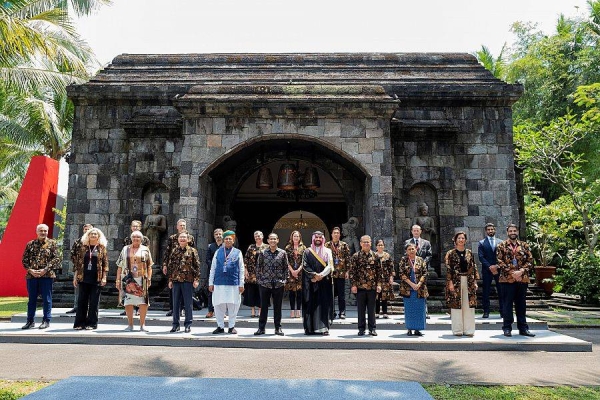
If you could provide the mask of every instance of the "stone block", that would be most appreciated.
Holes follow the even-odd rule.
[[[302,126],[298,129],[298,133],[302,135],[315,136],[317,137],[324,136],[325,128],[326,127],[322,126],[309,125],[307,126]]]
[[[366,138],[377,138],[384,137],[384,133],[383,129],[379,128],[375,128],[371,129],[372,128],[366,128],[365,133]]]
[[[466,148],[468,149],[467,150],[467,154],[487,154],[488,152],[488,147],[485,145],[481,144],[477,144]]]
[[[329,137],[327,136],[336,137],[340,137],[341,133],[341,123],[339,122],[334,122],[326,120],[325,122],[324,129],[324,136]]]
[[[494,203],[494,193],[491,191],[482,191],[482,205],[493,205]]]
[[[354,156],[355,155],[359,153],[358,148],[358,142],[354,141],[343,141],[341,144],[341,149],[350,155]]]
[[[213,135],[208,135],[206,138],[206,143],[207,147],[221,147],[222,145],[222,136],[220,135],[215,134]]]
[[[218,134],[225,134],[226,132],[226,122],[225,118],[215,117],[217,118],[212,118],[212,129],[211,133]]]
[[[374,139],[360,138],[358,140],[358,152],[362,154],[372,153],[374,150]]]
[[[88,175],[86,178],[86,186],[88,189],[92,189],[96,188],[97,175]]]
[[[473,204],[476,205],[481,204],[482,200],[481,192],[479,191],[474,191],[469,191],[467,192],[469,200],[469,204]]]

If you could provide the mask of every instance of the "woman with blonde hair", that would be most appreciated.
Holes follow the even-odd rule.
[[[74,271],[73,286],[79,289],[79,293],[74,326],[75,331],[84,329],[92,330],[97,328],[98,318],[98,310],[101,288],[106,285],[107,276],[109,269],[108,256],[106,247],[107,241],[103,233],[97,228],[92,228],[85,233],[81,239],[81,244],[77,252],[74,256]]]
[[[131,233],[132,245],[124,246],[117,262],[117,273],[116,288],[123,292],[122,295],[128,322],[128,326],[125,331],[133,331],[133,310],[134,306],[138,306],[140,311],[140,331],[146,332],[145,326],[145,320],[149,303],[148,289],[151,285],[152,271],[153,260],[149,248],[141,244],[143,239],[143,234],[139,231],[135,231]]]

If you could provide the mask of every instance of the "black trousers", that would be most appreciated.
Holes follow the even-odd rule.
[[[521,332],[529,329],[526,320],[526,295],[528,284],[524,283],[501,283],[503,298],[503,304],[504,308],[503,313],[503,330],[512,330],[512,325],[514,321],[513,312],[513,302],[514,304],[515,312],[517,320],[517,326],[519,331]]]
[[[78,327],[85,328],[86,326],[97,327],[98,319],[98,308],[101,289],[101,285],[81,282],[78,283],[79,291],[78,301],[74,325],[74,329]]]
[[[270,302],[272,296],[273,300],[274,320],[275,329],[281,328],[282,310],[282,306],[284,291],[284,287],[276,288],[269,288],[259,285],[260,296],[261,300],[261,306],[259,318],[259,330],[265,330]]]
[[[377,294],[376,290],[368,290],[359,288],[356,297],[357,301],[358,321],[358,331],[365,331],[366,325],[365,314],[366,310],[368,314],[368,329],[370,332],[376,329],[375,307],[376,303],[376,298]]]
[[[502,316],[504,312],[503,307],[502,287],[499,282],[499,278],[500,274],[493,275],[490,271],[484,272],[482,274],[483,287],[482,296],[482,307],[484,313],[490,313],[490,296],[492,281],[495,281],[496,289],[498,294],[499,302],[500,313]]]
[[[169,290],[169,311],[173,312],[173,302],[174,304],[173,297],[173,289]],[[183,310],[183,304],[181,304],[181,308],[180,311]]]
[[[376,313],[378,314],[380,313],[387,314],[388,310],[388,301],[386,300],[380,300],[380,294],[378,294],[376,301]]]
[[[334,301],[337,296],[338,302],[339,315],[346,314],[346,303],[345,294],[346,278],[333,278],[334,290]]]
[[[185,316],[184,325],[186,328],[191,326],[193,319],[192,309],[193,299],[193,282],[173,282],[173,289],[172,289],[174,301],[174,310],[179,310],[183,307],[185,310]],[[180,326],[180,312],[173,312],[172,318],[172,324],[174,328]]]
[[[298,289],[300,290],[293,291],[289,291],[288,294],[289,296],[290,308],[292,311],[297,310],[301,310],[302,306],[302,289]]]

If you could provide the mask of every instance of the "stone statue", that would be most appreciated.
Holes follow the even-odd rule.
[[[144,223],[144,234],[149,238],[149,246],[152,257],[156,265],[160,265],[159,254],[160,244],[162,235],[167,229],[167,224],[166,217],[160,213],[161,211],[161,204],[158,200],[153,203],[152,214],[147,216]]]
[[[419,215],[414,219],[413,224],[419,225],[421,227],[422,231],[421,237],[431,242],[431,243],[436,242],[435,237],[437,234],[434,218],[430,217],[428,213],[429,209],[427,204],[424,202],[418,206],[418,211]]]
[[[348,221],[342,225],[342,240],[348,244],[350,248],[352,254],[359,251],[360,247],[359,242],[356,231],[358,227],[359,222],[356,217],[350,217]]]

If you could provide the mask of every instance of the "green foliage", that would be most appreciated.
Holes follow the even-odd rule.
[[[55,220],[55,227],[59,229],[59,234],[57,238],[58,249],[61,260],[63,256],[64,232],[65,234],[67,215],[67,207],[65,202],[62,209],[52,208],[53,211],[59,218]]]
[[[569,249],[581,239],[581,223],[569,197],[563,196],[548,205],[545,199],[535,194],[525,196],[525,205],[527,229],[527,237],[531,242],[532,251],[535,259],[539,261],[539,265],[545,266],[552,265],[556,266],[561,264]]]
[[[557,269],[555,281],[561,291],[568,294],[579,295],[585,302],[593,304],[600,304],[600,251],[596,251],[590,255],[586,250],[571,250],[568,255],[567,267]]]
[[[483,66],[493,74],[493,76],[499,79],[505,79],[506,75],[505,67],[506,67],[505,57],[506,43],[505,43],[502,48],[498,56],[495,58],[487,46],[482,45],[481,49],[473,53],[479,62]]]
[[[428,384],[422,385],[435,400],[482,400],[486,399],[505,400],[533,400],[596,399],[600,398],[600,388],[596,387],[570,387],[566,386],[550,387],[522,386],[494,386],[472,385]]]

